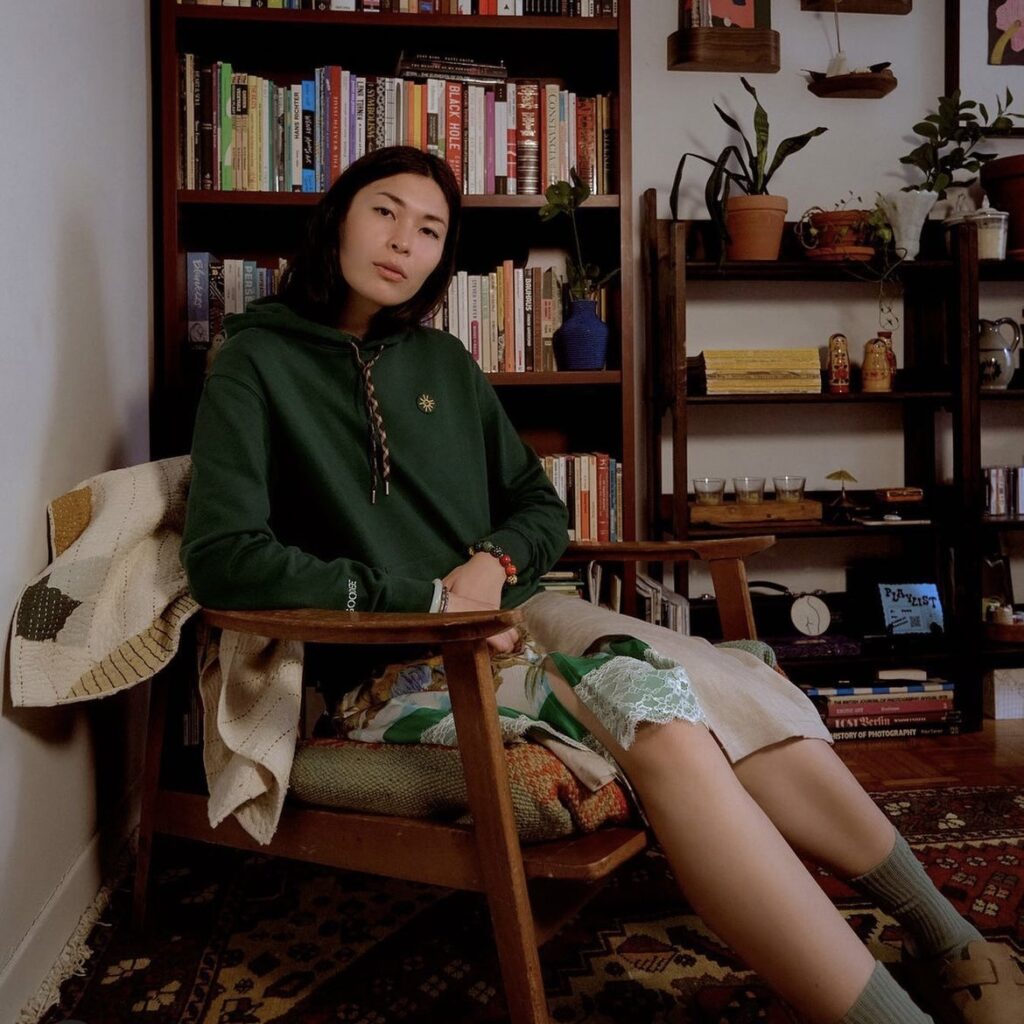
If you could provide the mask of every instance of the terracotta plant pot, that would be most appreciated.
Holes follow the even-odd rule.
[[[993,208],[1006,211],[1009,215],[1007,249],[1007,255],[1014,259],[1024,259],[1024,155],[1015,155],[994,159],[981,168],[981,181]]]
[[[852,209],[833,211],[815,210],[807,215],[814,243],[809,245],[807,228],[804,228],[803,239],[808,258],[816,260],[870,260],[875,251],[869,241],[871,211]]]
[[[731,260],[774,260],[778,258],[788,204],[785,198],[768,195],[731,196],[726,203],[726,225],[731,240],[727,246],[727,257]]]

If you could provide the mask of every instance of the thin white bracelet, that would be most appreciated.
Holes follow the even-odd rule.
[[[437,613],[440,609],[443,592],[443,583],[440,578],[436,578],[432,580],[433,586],[433,593],[431,602],[428,613]]]

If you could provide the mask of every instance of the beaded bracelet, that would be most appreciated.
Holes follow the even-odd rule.
[[[505,572],[506,577],[504,586],[515,586],[518,582],[518,569],[513,563],[511,557],[505,552],[503,548],[489,540],[485,540],[471,545],[468,550],[470,557],[481,552],[489,554],[498,559]]]

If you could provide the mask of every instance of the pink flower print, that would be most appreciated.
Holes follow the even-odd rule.
[[[996,28],[1002,32],[1016,28],[1010,42],[1012,49],[1017,52],[1024,50],[1024,0],[1007,0],[996,10]]]

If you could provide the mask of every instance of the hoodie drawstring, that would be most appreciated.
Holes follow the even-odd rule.
[[[379,347],[373,357],[364,362],[357,345],[353,342],[348,342],[351,346],[362,376],[364,394],[369,425],[369,437],[368,442],[371,477],[371,503],[376,503],[378,477],[383,483],[384,494],[389,495],[390,463],[390,455],[384,423],[372,381],[372,368],[383,353],[383,346]]]

